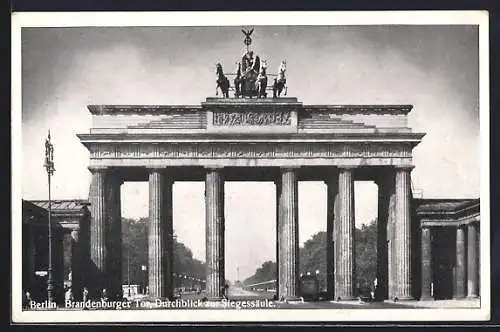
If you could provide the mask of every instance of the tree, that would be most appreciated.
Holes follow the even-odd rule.
[[[326,232],[322,231],[315,234],[308,240],[304,244],[304,246],[299,249],[299,253],[300,271],[305,274],[309,272],[313,275],[315,275],[317,270],[319,270],[318,278],[320,287],[326,288],[326,277],[327,268],[326,264],[327,260],[326,251],[327,246],[326,239]]]
[[[367,225],[363,224],[360,229],[356,229],[355,233],[356,263],[356,279],[358,287],[371,287],[376,276],[377,262],[377,223],[375,219]]]
[[[355,246],[356,278],[355,282],[358,287],[370,287],[375,279],[376,275],[377,253],[376,249],[377,243],[377,224],[375,219],[367,225],[363,224],[360,229],[356,228],[355,233]],[[326,232],[322,231],[315,234],[308,240],[304,244],[299,250],[299,258],[300,272],[304,274],[308,272],[314,275],[318,269],[319,271],[318,276],[320,287],[326,288],[327,266],[327,258],[326,253],[327,243]],[[250,277],[244,280],[244,284],[253,284],[270,280],[276,279],[276,263],[271,261],[267,261]]]
[[[245,279],[243,282],[245,285],[249,285],[258,283],[275,279],[277,278],[277,272],[276,263],[271,261],[266,261],[259,267],[253,275]]]
[[[148,267],[148,249],[147,232],[148,218],[141,218],[137,220],[124,218],[122,221],[122,244],[123,260],[122,268],[123,282],[127,283],[130,275],[130,284],[136,284],[147,283],[147,271],[142,271],[142,265]],[[197,282],[197,280],[176,277],[180,275],[198,279],[204,280],[206,275],[204,263],[197,259],[193,258],[192,251],[174,237],[173,242],[173,260],[174,286],[186,286]]]
[[[146,274],[142,269],[142,266],[148,266],[148,258],[147,227],[147,218],[136,219],[124,219],[122,221],[122,268],[123,282],[133,284],[141,284],[145,282]]]

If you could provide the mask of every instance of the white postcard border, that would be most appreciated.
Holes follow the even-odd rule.
[[[383,12],[146,12],[137,13],[125,12],[39,13],[16,12],[12,16],[12,108],[11,112],[12,148],[12,235],[12,281],[11,298],[12,322],[17,323],[101,322],[106,323],[145,322],[229,322],[233,321],[252,322],[299,322],[374,321],[378,322],[397,321],[477,321],[490,319],[490,272],[489,133],[489,15],[487,11],[387,11]],[[21,223],[22,213],[22,160],[21,156],[22,144],[21,112],[22,108],[21,89],[21,27],[145,26],[197,26],[220,25],[226,26],[259,25],[384,25],[390,24],[413,25],[479,25],[480,70],[479,74],[481,158],[480,239],[481,246],[480,251],[481,308],[444,309],[311,309],[298,311],[294,309],[244,310],[184,310],[48,311],[21,311],[22,249]]]

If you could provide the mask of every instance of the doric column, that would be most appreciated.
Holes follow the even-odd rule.
[[[327,281],[327,291],[329,299],[334,300],[335,296],[334,290],[335,286],[335,263],[336,249],[335,247],[336,243],[335,239],[336,229],[336,224],[335,220],[337,213],[336,213],[338,206],[338,172],[332,171],[332,176],[326,181],[327,189]]]
[[[340,168],[338,186],[338,205],[339,209],[338,218],[336,218],[335,241],[336,261],[335,274],[335,298],[338,300],[350,300],[355,298],[355,252],[354,233],[355,229],[354,218],[354,185],[353,168]]]
[[[84,286],[83,281],[83,275],[84,271],[83,266],[82,251],[80,239],[80,229],[75,229],[71,231],[71,265],[72,281],[71,285],[72,289],[72,293],[76,301],[82,299],[82,291]]]
[[[95,298],[100,296],[103,289],[106,288],[107,280],[107,247],[106,243],[107,239],[107,229],[106,224],[107,202],[106,195],[107,171],[105,168],[91,168],[92,176],[89,199],[90,203],[91,214],[90,237],[91,257],[90,275],[88,279],[89,283],[89,297]]]
[[[278,262],[279,280],[278,299],[292,300],[298,298],[299,294],[299,258],[298,227],[298,184],[296,170],[291,168],[283,168],[281,171],[281,188],[279,204],[279,222],[278,226],[279,246],[279,260]]]
[[[394,253],[396,257],[395,275],[396,279],[395,296],[398,300],[407,300],[412,299],[412,288],[411,253],[411,179],[410,174],[413,167],[405,166],[396,169],[395,189],[395,223],[394,228],[395,242]]]
[[[279,299],[278,295],[279,289],[279,264],[280,266],[279,259],[280,248],[279,245],[279,223],[280,205],[279,200],[280,202],[281,188],[281,178],[280,178],[276,180],[275,181],[275,193],[276,197],[275,201],[276,207],[275,205],[276,215],[276,231],[275,229],[276,235],[276,287],[275,285],[276,291],[276,295]]]
[[[80,274],[81,282],[82,286],[80,292],[83,296],[83,287],[87,288],[89,292],[89,296],[91,296],[91,291],[89,287],[92,283],[93,273],[91,261],[90,257],[91,251],[90,245],[91,239],[91,231],[90,233],[92,219],[91,212],[91,205],[87,206],[83,210],[83,215],[79,221],[78,239],[78,243],[75,249],[77,249],[74,255],[77,256],[78,265],[78,269],[81,273]]]
[[[467,297],[472,298],[478,297],[478,285],[477,281],[478,277],[477,262],[478,262],[477,249],[477,236],[476,227],[477,227],[475,223],[468,223],[468,239],[467,244],[468,248],[467,257],[467,275],[468,279],[467,288]]]
[[[377,285],[375,291],[375,299],[378,301],[382,301],[388,298],[388,236],[387,228],[389,216],[389,197],[390,193],[389,191],[390,187],[389,178],[387,175],[385,169],[384,173],[379,174],[376,180],[376,184],[378,185],[378,205],[377,228],[377,272],[376,276],[377,280]]]
[[[149,175],[149,215],[148,240],[148,277],[149,295],[154,298],[171,298],[173,291],[172,287],[171,244],[172,238],[171,197],[171,190],[172,184],[171,180],[166,178],[166,170],[162,169],[151,169]]]
[[[113,300],[122,298],[122,260],[121,249],[122,245],[121,222],[121,218],[120,189],[122,182],[121,178],[115,173],[109,173],[107,180],[107,215],[106,213],[107,234],[108,270],[107,272],[108,276],[107,295],[109,299]]]
[[[458,225],[456,232],[456,272],[455,279],[456,277],[455,286],[455,291],[454,298],[461,298],[465,297],[466,277],[466,262],[465,239],[465,225]]]
[[[397,263],[396,261],[395,248],[395,208],[396,204],[395,181],[395,175],[391,174],[387,180],[388,209],[387,224],[387,257],[388,265],[387,270],[388,274],[387,291],[388,299],[394,299],[395,295],[396,281],[396,271],[395,267]]]
[[[165,215],[164,236],[165,245],[164,262],[164,280],[165,290],[164,297],[171,299],[173,299],[174,294],[173,273],[173,252],[174,248],[173,241],[174,237],[173,224],[173,189],[174,179],[166,175],[164,179],[163,188],[163,214]]]
[[[207,297],[212,300],[222,299],[225,282],[224,259],[224,235],[225,231],[224,218],[224,182],[222,169],[210,168],[206,170],[205,191],[206,219],[206,266],[207,270],[206,277],[206,287]]]
[[[427,226],[423,226],[421,229],[421,295],[420,300],[427,300],[432,299],[431,291],[432,275],[432,255],[431,228]]]
[[[63,277],[64,281],[69,280],[71,274],[72,276],[73,247],[72,230],[68,228],[63,228],[62,233],[62,245],[63,263],[64,261],[63,268]]]

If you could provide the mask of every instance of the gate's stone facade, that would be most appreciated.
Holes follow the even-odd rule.
[[[91,268],[94,294],[105,287],[111,297],[119,297],[121,288],[120,207],[119,189],[123,181],[149,181],[149,295],[162,298],[172,296],[172,185],[174,181],[205,181],[207,290],[210,298],[216,299],[222,296],[224,277],[224,181],[275,181],[277,189],[277,224],[278,298],[295,298],[299,295],[298,234],[298,181],[324,181],[328,186],[328,241],[329,291],[332,298],[344,300],[355,297],[354,180],[374,180],[379,186],[378,278],[380,285],[379,298],[411,299],[415,296],[412,285],[412,256],[411,189],[412,151],[425,134],[413,132],[407,125],[407,115],[413,107],[408,105],[304,105],[295,98],[240,99],[236,98],[209,98],[199,106],[128,106],[96,105],[88,106],[94,120],[90,133],[77,135],[90,152],[90,169],[92,176],[90,195],[91,211]]]

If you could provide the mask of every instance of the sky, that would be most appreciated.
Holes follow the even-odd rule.
[[[288,95],[296,97],[305,104],[411,104],[415,107],[409,115],[409,125],[414,131],[428,133],[414,151],[413,185],[427,198],[454,198],[479,197],[480,185],[479,94],[478,28],[473,26],[380,26],[256,26],[252,36],[254,52],[267,62],[269,72],[276,72],[282,59],[287,61]],[[75,135],[89,132],[91,117],[85,106],[92,104],[198,104],[215,93],[215,63],[221,62],[226,72],[232,72],[244,49],[242,27],[237,26],[211,27],[22,28],[22,166],[22,194],[24,199],[47,199],[46,173],[43,167],[44,141],[49,127],[53,138],[55,166],[52,194],[53,199],[88,198],[90,179],[88,152]],[[250,276],[265,260],[275,260],[275,193],[273,183],[230,182],[226,185],[226,277],[233,280]],[[174,184],[174,231],[198,259],[205,260],[204,183],[188,182]],[[300,182],[299,187],[299,238],[301,244],[317,232],[326,229],[326,186],[318,182]],[[122,187],[122,216],[136,218],[148,215],[148,183],[125,183]],[[377,188],[372,182],[357,182],[355,188],[355,212],[357,226],[375,219],[377,208]]]

